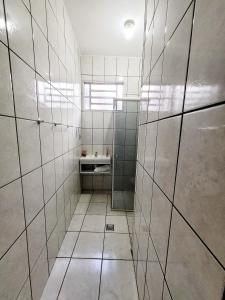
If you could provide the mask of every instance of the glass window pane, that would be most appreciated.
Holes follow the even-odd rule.
[[[123,94],[123,85],[118,85],[117,88],[117,98],[122,98]]]
[[[84,84],[84,96],[89,96],[90,92],[90,84]]]
[[[91,96],[96,97],[111,97],[115,98],[116,96],[116,92],[99,92],[101,91],[97,92],[93,92],[92,90],[91,95]]]
[[[94,91],[94,90],[97,91],[101,90],[104,91],[116,91],[116,85],[114,84],[91,84],[91,90]]]
[[[94,104],[96,103],[101,104],[113,104],[113,99],[109,99],[99,98],[92,98],[91,101],[91,103],[95,103]]]
[[[91,109],[96,110],[113,110],[113,103],[114,99],[123,97],[123,84],[99,84],[85,83],[84,86],[84,98],[83,109],[87,109],[87,110]],[[118,110],[122,110],[122,104],[123,103],[119,104]]]
[[[105,105],[99,104],[101,105],[96,104],[92,104],[91,107],[92,110],[113,110],[113,105]]]
[[[83,109],[86,110],[90,110],[90,105],[89,98],[84,98],[83,105]]]

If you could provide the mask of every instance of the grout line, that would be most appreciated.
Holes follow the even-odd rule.
[[[30,171],[27,172],[18,177],[7,183],[1,186],[0,185],[0,189],[3,188],[17,180],[19,180],[22,176],[22,178],[26,176],[27,175],[31,174],[32,172],[37,170],[42,167],[50,163],[55,161],[57,159],[64,156],[64,155],[68,154],[78,148],[80,147],[78,145],[77,147],[73,147],[75,148],[69,150],[69,151],[62,154],[50,160],[35,168]],[[58,191],[61,186],[66,182],[64,181],[60,187],[55,190]],[[65,180],[74,172],[73,170],[70,174],[70,175],[67,176]],[[15,119],[17,119],[16,117]]]
[[[59,291],[56,299],[58,300],[59,298],[60,292],[61,292],[64,281],[67,274],[67,272],[69,268],[70,263],[72,259],[72,256],[76,247],[81,231],[81,229],[80,230],[79,232],[78,230],[78,235],[74,246],[72,252],[69,262],[64,275],[63,278],[62,283],[61,283]],[[81,228],[83,228],[82,227],[84,223],[85,218],[87,214],[87,211],[90,205],[90,202],[89,202],[86,212],[84,215],[84,219],[83,217]],[[92,199],[92,196],[91,197]],[[91,202],[91,199],[90,200]]]
[[[148,122],[142,123],[141,123],[137,126],[143,126],[147,124],[155,123],[156,122],[165,120],[180,116],[185,115],[183,116],[200,111],[204,111],[204,110],[220,106],[225,105],[225,100],[223,101],[222,101],[206,105],[202,107],[199,107],[195,108],[179,113],[164,117]]]
[[[103,245],[102,254],[101,267],[100,272],[99,287],[98,296],[98,300],[100,300],[101,287],[102,277],[103,262],[104,256],[105,239],[105,231],[104,229]],[[107,202],[105,214],[105,225],[106,227],[106,222],[107,212],[108,200]],[[107,201],[109,197],[108,198],[108,193],[107,196]]]
[[[40,72],[36,70],[30,65],[17,53],[11,48],[10,47],[10,46],[5,44],[4,42],[0,40],[1,45],[2,44],[11,52],[25,64],[31,69],[39,76],[46,82],[44,83],[47,83],[63,97],[80,111],[81,111],[81,108],[79,107],[73,102],[65,95],[53,85],[52,84],[51,82],[46,81],[46,80],[42,75],[42,74],[38,73]],[[78,98],[81,96],[76,96],[74,97]],[[63,64],[64,68],[66,67]]]
[[[2,186],[3,187],[19,179],[21,184],[23,203],[24,219],[25,227],[24,229],[9,248],[7,250],[1,258],[7,253],[24,232],[26,233],[26,240],[27,252],[29,275],[29,277],[31,296],[33,300],[32,292],[31,273],[31,269],[29,255],[29,250],[27,229],[28,227],[42,210],[43,209],[45,217],[45,230],[46,242],[34,264],[33,267],[34,268],[40,256],[45,248],[46,246],[47,255],[48,257],[47,233],[45,207],[52,199],[57,192],[55,187],[55,192],[45,204],[44,197],[44,193],[43,170],[43,166],[49,162],[43,164],[42,157],[41,144],[40,125],[38,130],[39,132],[40,149],[41,165],[33,170],[26,173],[27,174],[22,174],[19,141],[17,124],[18,120],[22,119],[32,121],[31,119],[27,119],[16,116],[15,99],[13,83],[11,60],[11,55],[14,54],[31,69],[34,71],[35,79],[37,85],[37,75],[39,75],[43,78],[36,70],[35,56],[34,41],[33,28],[33,24],[32,22],[34,19],[29,9],[29,14],[31,22],[32,39],[33,53],[34,64],[34,68],[32,67],[14,51],[15,50],[10,49],[9,42],[8,30],[6,27],[6,32],[8,45],[6,45],[0,41],[7,48],[8,54],[10,72],[11,78],[10,77],[11,82],[12,94],[13,99],[14,111],[15,116],[7,116],[14,119],[15,123],[16,137],[17,141],[18,155],[20,171],[20,177],[13,180]],[[26,217],[26,213],[24,199],[23,184],[22,177],[38,169],[41,168],[42,174],[42,184],[43,206],[31,221],[27,225]],[[74,168],[69,175],[65,178],[62,184],[58,189],[60,189],[64,184],[67,179],[74,173]],[[6,15],[5,0],[4,0],[3,4],[5,23],[7,23],[6,19]],[[70,149],[68,145],[68,148],[67,154],[73,152],[79,145]],[[76,106],[77,105],[68,99],[68,104],[70,103],[76,107],[80,110],[80,108]],[[60,155],[64,162],[64,157],[65,153]],[[39,103],[37,100],[37,111],[39,117],[38,103]],[[50,238],[52,233],[56,227],[57,222],[51,233],[49,237]],[[51,160],[55,163],[56,157]],[[49,42],[47,39],[48,47],[50,47]],[[50,82],[50,87],[52,90],[53,84],[52,86]],[[31,8],[30,0],[28,0],[30,7]],[[77,128],[76,126],[72,126],[73,128]],[[49,271],[49,263],[48,265],[48,273]],[[66,73],[68,72],[65,66]],[[37,96],[37,89],[36,91],[36,98]],[[66,125],[62,124],[62,126],[68,126]],[[71,214],[71,207],[70,209],[70,216]],[[50,122],[44,122],[50,124]],[[29,8],[24,5],[27,9]],[[37,23],[38,27],[40,25]],[[55,91],[57,89],[54,87]],[[22,291],[20,289],[19,293]],[[20,295],[18,293],[17,297]],[[3,116],[2,113],[0,116]],[[35,122],[38,120],[34,120]],[[28,278],[24,281],[28,280]]]
[[[67,232],[75,232],[90,233],[101,233],[112,234],[116,235],[114,234],[121,235],[130,235],[129,233],[125,233],[124,231],[124,233],[120,232],[108,231],[90,231],[76,230],[78,231],[72,230],[67,230]],[[86,216],[91,216],[87,214]],[[99,214],[98,216],[100,216]],[[107,218],[107,215],[106,216]]]
[[[207,246],[202,240],[192,227],[187,221],[181,213],[175,206],[174,203],[174,199],[176,184],[178,166],[180,149],[182,131],[183,119],[184,115],[190,113],[200,110],[200,111],[213,107],[225,104],[225,101],[218,103],[211,104],[204,107],[198,108],[184,112],[185,95],[186,91],[187,83],[188,70],[190,57],[191,43],[193,27],[193,22],[192,24],[190,38],[189,50],[187,68],[186,72],[185,89],[183,98],[182,111],[181,113],[176,115],[170,116],[152,121],[153,122],[148,122],[148,121],[144,124],[139,124],[141,125],[145,125],[149,123],[157,122],[157,138],[158,136],[158,129],[159,121],[162,120],[171,118],[177,116],[181,116],[181,117],[179,140],[177,158],[176,166],[175,179],[174,184],[173,197],[172,201],[166,196],[167,199],[171,202],[170,221],[168,239],[166,256],[165,271],[163,283],[162,296],[163,298],[164,286],[164,282],[167,286],[171,297],[172,298],[165,276],[166,276],[166,271],[169,247],[170,236],[171,228],[172,216],[173,212],[173,208],[175,208],[195,233],[218,262],[221,264],[216,258]],[[155,170],[156,154],[156,150],[155,152],[154,169],[153,176],[153,185],[155,181],[155,175],[154,177]],[[194,2],[194,6],[196,2],[192,1],[189,5],[184,15],[186,14],[186,13],[193,3]],[[164,55],[164,48],[163,51],[156,62],[151,71],[153,70],[158,61],[162,54],[163,55]],[[179,23],[174,31],[175,33],[175,31],[184,17],[185,16],[183,16]],[[158,257],[154,244],[152,239],[152,242],[157,256]],[[142,166],[140,162],[138,162],[145,171],[146,171],[144,167]],[[193,9],[193,17],[192,22],[194,18],[194,7]],[[151,179],[152,177],[148,173],[147,171],[147,173]],[[151,235],[150,231],[150,227],[149,230],[149,234]],[[156,144],[156,148],[157,150],[157,142]],[[143,176],[142,178],[142,183],[143,181]],[[163,194],[165,194],[164,191]],[[143,214],[143,212],[140,213]]]
[[[195,234],[199,239],[202,243],[204,245],[214,258],[225,271],[225,267],[216,256],[199,235],[195,229],[192,226],[182,213],[176,206],[168,197],[158,184],[154,180],[154,183],[159,189],[170,203],[172,206],[182,218],[185,222]],[[141,162],[137,161],[138,164],[144,169],[144,167],[139,163]],[[154,179],[148,174],[149,178],[150,177],[152,181]],[[145,220],[144,216],[143,217]],[[140,207],[140,204],[139,205]],[[147,223],[146,224],[147,226]]]
[[[60,188],[62,188],[62,185],[63,185],[65,181],[63,183],[54,194],[50,197],[51,198],[44,203],[44,204],[31,220],[30,219],[29,223],[26,223],[26,225],[23,230],[13,242],[9,247],[3,254],[0,258],[0,262],[3,258],[10,250],[15,243],[27,229],[38,215],[39,215],[44,208],[44,206],[45,206],[51,201],[54,196],[57,196],[57,193]],[[66,178],[67,180],[69,176],[71,176],[72,173]]]
[[[154,163],[153,170],[153,179],[155,176],[156,162],[157,152],[158,138],[159,126],[159,122],[157,122],[156,132],[155,141]],[[150,209],[149,214],[150,212],[149,220],[149,224],[147,224],[147,226],[149,229],[150,232],[151,218],[153,201],[154,189],[153,190],[154,185],[154,181],[152,181],[152,187],[150,199]],[[161,86],[163,74],[164,58],[164,54],[163,54],[161,66],[160,86],[160,96],[161,94]],[[144,165],[145,163],[146,146],[147,134],[147,126],[146,124],[145,132],[145,136],[144,155]],[[144,275],[145,280],[144,289],[144,297],[145,295],[145,285],[147,284],[146,280],[147,272],[147,259],[146,261]],[[147,258],[148,260],[149,244],[149,236],[148,238],[147,254]],[[144,174],[143,172],[142,181],[142,192],[143,190],[143,184]],[[146,222],[143,212],[142,214],[145,222]],[[159,109],[158,111],[158,115],[157,119],[159,119]],[[165,32],[164,34],[164,44],[165,42]],[[147,112],[147,120],[148,118],[148,110]],[[150,76],[149,78],[149,84],[150,82]],[[151,63],[152,61],[152,56],[151,58]],[[141,207],[141,212],[142,210],[142,205]],[[168,6],[168,2],[167,0],[167,4]]]
[[[99,258],[87,257],[75,257],[63,256],[59,256],[55,258],[60,259],[64,259],[79,260],[91,260],[106,261],[123,261],[132,262],[132,259],[128,259],[112,258],[101,258],[97,257]]]
[[[12,94],[13,106],[15,117],[15,126],[16,134],[17,150],[19,166],[20,176],[20,180],[22,196],[23,210],[24,219],[25,231],[26,242],[27,258],[28,274],[30,283],[31,299],[33,299],[31,281],[31,271],[30,260],[29,249],[28,238],[28,234],[26,226],[26,212],[25,207],[24,192],[22,180],[21,174],[22,176],[22,171],[20,153],[19,138],[18,133],[18,129],[16,117],[16,112],[15,97],[13,81],[12,70],[11,56],[9,48],[9,37],[8,28],[6,25],[6,35],[8,46],[7,48],[8,52],[9,68],[10,74],[11,88]],[[3,0],[3,7],[5,24],[7,24],[6,9],[5,0]]]
[[[194,0],[194,3],[192,9],[192,19],[190,35],[189,40],[188,59],[186,67],[186,74],[184,90],[182,108],[182,114],[180,122],[180,130],[179,134],[178,147],[176,165],[175,175],[174,180],[174,184],[172,202],[174,205],[174,202],[176,187],[178,168],[179,158],[180,154],[180,150],[182,134],[184,113],[185,102],[187,85],[189,67],[191,50],[192,42],[193,29],[194,25],[195,7],[196,2]],[[165,272],[165,276],[166,278],[167,271],[167,267],[169,251],[171,232],[172,221],[173,213],[173,207],[172,205],[170,216],[169,230],[168,237],[166,253]],[[164,295],[164,284],[165,280],[164,279],[162,293],[162,298]],[[169,292],[170,294],[170,290],[168,288]]]
[[[48,244],[47,231],[47,224],[46,211],[45,207],[46,207],[44,199],[44,184],[43,171],[43,167],[41,167],[41,171],[42,191],[43,211],[44,213],[45,233],[45,244],[47,257],[47,261],[48,277],[50,273],[49,270],[49,258],[48,247],[47,242]],[[38,118],[40,117],[39,104],[39,99],[37,91],[37,81],[36,72],[37,68],[36,63],[36,59],[34,35],[33,20],[32,15],[30,15],[31,17],[31,24],[32,40],[33,54],[34,60],[35,78],[36,90],[37,104],[37,108]],[[43,164],[42,144],[41,135],[41,126],[38,126],[39,146],[40,153],[41,165]],[[32,10],[32,6],[30,2],[30,7]],[[36,264],[37,260],[35,263]]]

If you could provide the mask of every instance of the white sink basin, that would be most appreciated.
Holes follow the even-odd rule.
[[[85,157],[80,157],[80,163],[83,164],[110,164],[111,160],[111,157],[110,156],[102,155],[98,155],[97,157],[94,155],[88,155]]]

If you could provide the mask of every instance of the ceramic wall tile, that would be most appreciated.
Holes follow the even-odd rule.
[[[39,131],[39,126],[36,121],[34,121],[18,119],[17,122],[18,133],[19,147],[20,155],[21,169],[23,174],[27,173],[40,166],[41,164],[40,146]]]
[[[49,83],[42,78],[42,77],[37,74],[37,87],[38,105],[39,115],[40,119],[46,122],[52,122],[52,98],[50,93],[49,93],[51,89]]]
[[[145,293],[140,295],[144,300],[155,299],[169,300],[174,299],[221,299],[224,292],[224,254],[223,233],[225,229],[223,220],[224,210],[223,199],[224,157],[224,94],[222,70],[224,66],[223,36],[224,4],[218,1],[208,3],[197,1],[156,0],[147,2],[145,9],[145,28],[143,58],[141,99],[139,108],[138,155],[136,178],[133,236],[134,265],[138,284],[143,292],[143,282],[140,270],[140,262],[147,263],[146,282],[144,286]],[[171,201],[175,205],[172,215]],[[166,270],[166,281],[163,277]],[[153,193],[151,189],[152,183],[153,179]],[[150,227],[146,226],[149,221]]]
[[[0,189],[0,199],[1,199],[0,203],[1,211],[0,223],[2,229],[0,239],[0,258],[9,247],[21,233],[24,230],[25,226],[24,218],[23,203],[21,184],[21,180],[19,179],[9,184],[4,187]],[[10,202],[7,200],[10,199]]]
[[[129,65],[128,72],[128,76],[135,76],[139,77],[140,75],[140,67],[141,59],[138,57],[131,57],[133,58],[129,58]]]
[[[27,232],[28,238],[28,242],[29,256],[31,268],[35,265],[35,263],[43,249],[45,245],[46,240],[45,231],[45,226],[44,211],[42,210],[28,227]]]
[[[148,173],[153,177],[154,170],[155,166],[156,145],[157,141],[157,135],[158,127],[157,122],[153,122],[146,125],[147,128],[146,133],[146,140],[144,158],[144,166]]]
[[[56,195],[54,195],[49,201],[46,205],[45,209],[46,225],[46,229],[47,237],[48,239],[50,235],[55,227],[57,223],[57,208],[56,199]]]
[[[47,0],[46,6],[47,12],[47,24],[49,40],[52,46],[57,53],[58,47],[58,42],[57,27],[57,20],[55,15],[53,11],[51,6]],[[61,43],[66,41],[62,40]]]
[[[225,263],[223,235],[225,224],[223,216],[225,208],[224,201],[224,172],[223,163],[225,156],[223,140],[225,135],[224,126],[225,105],[197,112],[188,114],[184,116],[180,153],[178,168],[178,173],[175,198],[175,204],[221,262],[224,266]],[[191,160],[188,158],[191,152]]]
[[[82,129],[82,144],[92,144],[92,129]]]
[[[93,122],[92,120],[93,124],[92,123],[93,127],[94,128],[102,128],[104,127],[103,122],[103,112],[92,112]]]
[[[24,300],[22,299],[31,300],[31,294],[30,281],[28,277],[20,292],[18,296],[17,297],[18,300]]]
[[[48,162],[54,158],[54,154],[53,139],[53,125],[52,125],[48,123],[43,123],[40,125],[40,129],[41,147],[42,157],[43,163],[47,163]]]
[[[127,76],[128,68],[128,58],[126,57],[117,57],[117,76],[122,76],[120,77]]]
[[[173,118],[167,119],[160,121],[158,125],[157,146],[156,152],[155,171],[154,177],[156,181],[167,196],[172,199],[173,194],[176,168],[178,148],[179,143],[180,123],[181,118],[179,116]]]
[[[1,21],[3,25],[2,27],[1,25],[0,34],[0,40],[4,42],[6,44],[7,44],[6,31],[6,29],[4,17],[4,13],[3,0],[1,0],[0,3],[0,17],[2,21]]]
[[[44,201],[47,202],[52,196],[55,192],[56,187],[55,186],[55,168],[54,161],[51,161],[43,166],[43,179],[44,197]]]
[[[13,246],[1,260],[0,263],[0,298],[5,299],[9,298],[13,299],[17,298],[17,296],[22,288],[23,284],[28,276],[28,264],[27,253],[26,240],[25,233],[23,233]]]
[[[213,2],[207,0],[207,2],[199,0],[195,8],[195,21],[193,31],[192,42],[188,75],[186,96],[185,103],[185,111],[192,109],[223,101],[225,93],[223,72],[224,68],[224,39],[222,38],[224,35],[224,25],[225,17],[223,13],[224,9],[225,3],[218,0]],[[209,21],[214,19],[213,23]]]
[[[139,93],[140,95],[139,88],[139,77],[128,77],[127,82],[127,89],[126,94],[129,95],[134,95],[134,97],[138,97]]]
[[[0,79],[1,103],[0,114],[0,171],[1,217],[2,233],[0,239],[0,298],[24,300],[40,299],[42,292],[54,263],[60,246],[78,201],[80,191],[79,170],[80,142],[81,112],[80,73],[78,49],[66,9],[62,1],[57,1],[0,0]],[[6,15],[9,45],[6,36],[4,11]],[[30,263],[30,276],[28,272],[28,259]],[[60,190],[55,195],[56,187]],[[28,227],[25,230],[25,222]],[[46,253],[48,249],[48,261]],[[22,231],[27,230],[27,234]]]
[[[40,168],[36,170],[35,170],[30,173],[29,173],[22,178],[23,187],[23,191],[25,210],[26,221],[28,225],[31,221],[44,205],[43,196],[42,174],[41,168]]]
[[[116,66],[117,58],[114,56],[106,56],[105,59],[105,74],[111,76],[116,76],[116,70],[117,70]]]
[[[63,160],[61,156],[55,159],[55,166],[56,182],[56,189],[57,189],[62,185],[63,181],[63,174],[64,176],[63,171],[64,171],[63,168]]]
[[[104,57],[102,56],[93,56],[93,75],[98,75],[100,76],[104,74]]]
[[[82,74],[91,75],[92,73],[92,56],[81,56],[81,72]]]
[[[191,6],[184,17],[179,26],[170,40],[165,50],[164,55],[163,71],[162,80],[161,92],[160,105],[159,118],[167,117],[168,116],[181,113],[183,108],[184,93],[185,89],[186,78],[188,58],[189,53],[190,35],[192,23],[193,6]]]
[[[27,65],[12,52],[10,52],[12,72],[13,87],[15,104],[16,114],[17,118],[18,117],[30,119],[37,120],[38,116],[37,115],[37,106],[36,85],[35,72]]]
[[[86,111],[85,110],[82,114],[82,128],[92,128],[92,112]]]
[[[146,264],[139,260],[137,264],[136,278],[137,280],[137,287],[138,291],[139,299],[143,299],[145,292],[145,276],[146,268]]]
[[[6,46],[1,43],[0,44],[0,89],[1,95],[0,104],[1,108],[0,109],[0,113],[3,114],[7,115],[14,116],[13,99],[11,82],[10,77],[10,70],[8,54],[8,50]]]
[[[48,46],[47,41],[44,35],[38,26],[35,22],[33,22],[34,42],[34,43],[35,63],[37,72],[44,78],[48,81],[49,79],[49,65],[48,50]]]
[[[137,157],[139,161],[143,166],[144,164],[144,158],[145,148],[146,134],[146,130],[147,126],[145,125],[141,125],[143,126],[139,126],[138,131],[138,148]]]
[[[93,129],[93,144],[98,145],[102,145],[103,143],[103,129]]]
[[[49,46],[49,54],[50,72],[50,79],[53,86],[58,89],[59,88],[60,74],[59,61],[58,57],[50,45]],[[54,104],[54,107],[57,103],[57,96],[56,99],[53,95],[55,95],[56,91],[54,91],[54,94],[52,93],[52,100]]]
[[[153,37],[152,56],[152,61],[151,66],[153,67],[160,55],[163,50],[165,43],[164,38],[165,40],[165,29],[167,10],[167,1],[162,0],[158,0],[158,4],[157,4],[153,22],[152,26],[154,26],[153,33]]]
[[[66,146],[64,143],[66,143],[67,144],[67,152],[68,150],[68,138],[67,135],[66,137],[67,131],[63,126],[57,124],[57,125],[53,127],[54,143],[54,153],[55,157],[57,157],[63,154],[63,144],[65,148]],[[64,136],[64,140],[63,142],[63,138]],[[62,133],[63,130],[63,135]]]
[[[33,17],[40,27],[45,36],[47,37],[47,31],[46,20],[46,16],[45,1],[43,0],[39,1],[31,0],[31,12]]]
[[[42,294],[42,292],[45,286],[45,284],[48,278],[48,271],[47,254],[46,249],[44,249],[37,261],[31,273],[31,277],[32,295],[34,300],[39,300]]]
[[[31,66],[34,67],[33,47],[32,40],[31,17],[27,9],[21,0],[15,0],[17,1],[9,0],[5,3],[6,7],[6,11],[7,27],[9,39],[9,46],[21,57]]]
[[[1,169],[0,185],[2,186],[19,177],[20,175],[19,161],[17,143],[15,123],[15,120],[11,118],[5,117],[0,117],[0,138],[1,142],[4,147],[0,147],[0,171]]]
[[[139,198],[140,200],[141,209],[145,220],[148,226],[150,225],[151,214],[152,202],[153,184],[152,180],[146,172],[146,171],[143,172],[142,189],[142,196]]]
[[[161,102],[160,103],[161,97],[161,91],[162,87],[161,86],[162,82],[163,66],[163,56],[161,56],[154,67],[150,75],[149,83],[150,82],[148,97],[147,117],[148,122],[154,121],[158,119]]]
[[[172,208],[171,204],[164,194],[162,193],[155,183],[153,186],[153,190],[151,210],[151,211],[150,234],[153,242],[160,262],[163,269],[165,268],[167,249],[168,240],[169,234],[170,221],[171,213],[171,208]]]
[[[222,297],[224,286],[224,271],[222,268],[211,255],[199,239],[176,211],[173,212],[171,235],[169,249],[166,278],[170,288],[173,299],[179,298],[181,292],[183,299],[189,299],[191,294],[192,299],[199,299],[199,297],[203,297],[203,299],[221,299]],[[182,284],[182,290],[179,288]]]
[[[173,33],[179,23],[183,17],[187,9],[191,3],[193,1],[189,0],[181,1],[173,0],[169,0],[171,1],[168,1],[167,18],[166,25],[166,33],[165,38],[166,42],[167,42]],[[179,25],[178,28],[179,30]]]
[[[149,75],[151,69],[152,59],[152,55],[153,37],[153,27],[154,27],[152,23],[152,26],[150,28],[146,28],[146,35],[144,47],[144,51],[145,55],[144,54],[142,65],[143,63],[142,78],[145,83]],[[148,3],[150,3],[149,1]]]

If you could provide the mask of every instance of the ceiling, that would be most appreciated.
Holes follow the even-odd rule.
[[[141,56],[142,50],[144,14],[144,0],[64,0],[81,50],[81,54],[102,55],[125,56]],[[130,40],[126,40],[124,36],[123,25],[127,19],[134,19],[136,24],[133,38]]]

